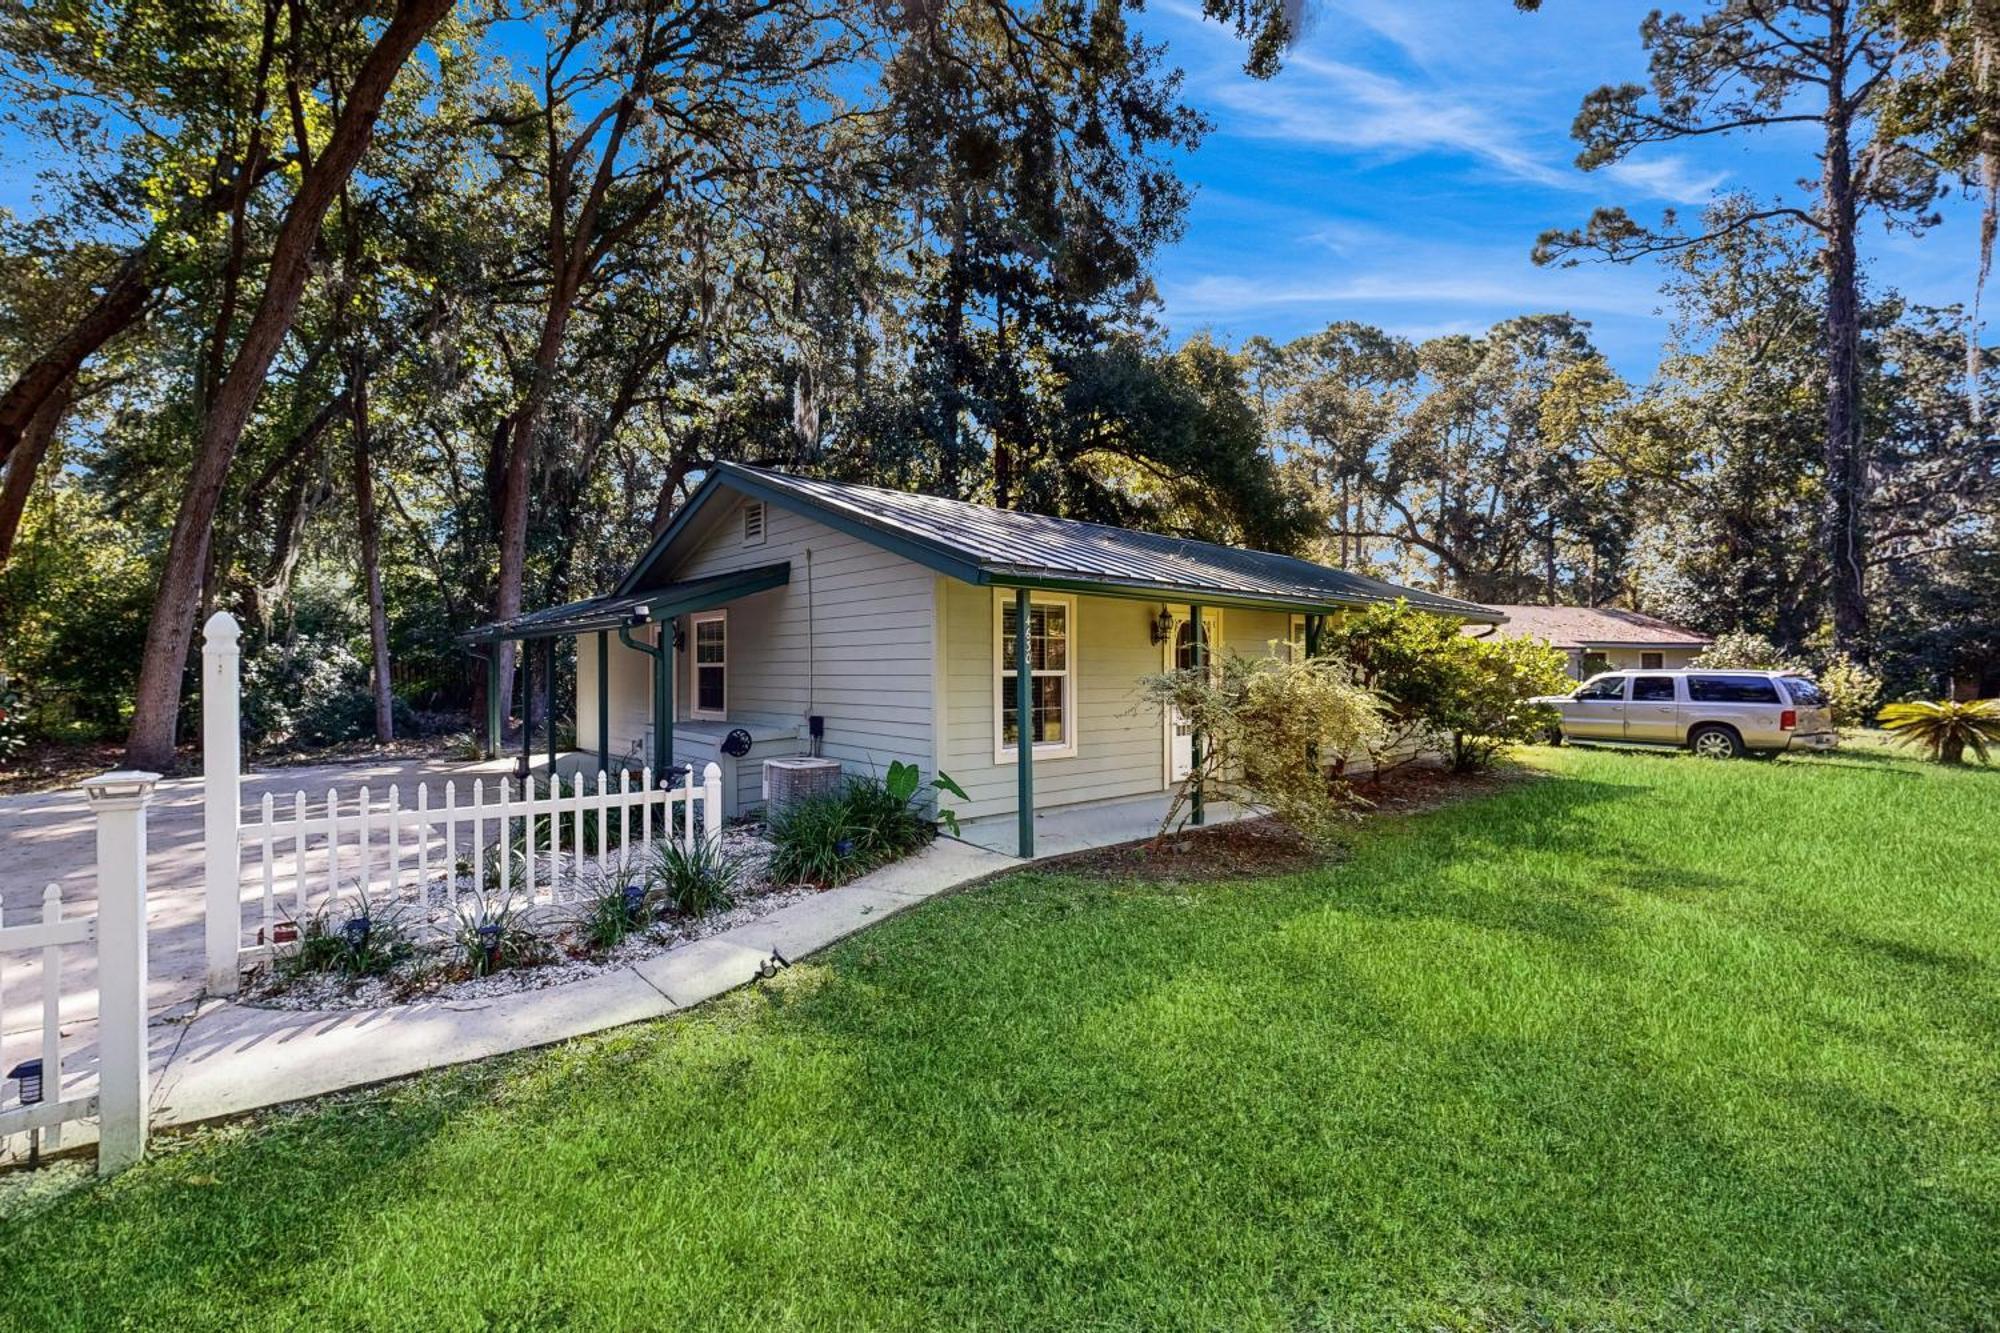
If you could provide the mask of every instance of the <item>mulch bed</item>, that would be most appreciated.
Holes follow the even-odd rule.
[[[1097,878],[1184,881],[1229,881],[1270,877],[1312,869],[1338,857],[1312,845],[1292,829],[1269,817],[1180,831],[1159,842],[1145,840],[1048,859],[1043,865],[1050,869]],[[1479,774],[1457,774],[1441,767],[1411,765],[1375,781],[1364,779],[1355,784],[1356,793],[1369,804],[1356,810],[1359,818],[1419,813],[1490,794],[1540,775],[1519,768],[1503,767]]]

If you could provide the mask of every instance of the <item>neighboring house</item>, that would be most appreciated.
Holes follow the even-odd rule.
[[[1138,699],[1141,677],[1215,653],[1263,654],[1316,638],[1324,617],[1400,598],[1426,610],[1487,624],[1500,618],[1489,609],[1281,556],[865,486],[811,480],[734,464],[718,464],[612,593],[483,628],[468,637],[488,643],[545,641],[522,659],[546,683],[554,638],[577,639],[576,742],[587,768],[720,762],[731,812],[758,802],[763,759],[811,752],[838,759],[850,772],[883,773],[894,759],[950,773],[972,799],[953,803],[962,818],[1014,814],[1024,854],[1033,834],[1021,812],[1163,792],[1187,773],[1193,737]],[[488,700],[488,750],[498,750],[499,699]],[[1025,688],[1031,746],[1019,748],[1019,702]],[[745,754],[728,754],[724,740],[737,729],[749,735]],[[668,652],[658,655],[662,624],[674,627]],[[1025,683],[1014,668],[1023,654],[1030,665]]]
[[[1524,605],[1495,605],[1490,609],[1505,616],[1505,623],[1497,626],[1465,626],[1466,634],[1538,639],[1566,653],[1569,675],[1580,680],[1603,671],[1619,669],[1670,670],[1684,668],[1713,642],[1711,638],[1648,615],[1623,609]]]

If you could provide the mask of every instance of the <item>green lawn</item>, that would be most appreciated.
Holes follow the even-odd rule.
[[[1440,812],[1373,823],[1344,865],[1300,877],[1187,887],[1023,874],[927,905],[781,977],[681,1019],[212,1133],[0,1226],[0,1323],[10,1327],[517,1327],[1343,1328],[1348,1327],[1995,1327],[2000,1301],[2000,771],[1940,771],[1873,752],[1759,764],[1570,749],[1526,756],[1553,776]]]

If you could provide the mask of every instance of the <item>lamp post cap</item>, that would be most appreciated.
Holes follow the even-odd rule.
[[[103,774],[81,783],[90,799],[95,800],[136,797],[148,794],[161,777],[160,773],[138,770],[121,770]]]

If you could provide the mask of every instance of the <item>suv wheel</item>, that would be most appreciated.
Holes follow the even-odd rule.
[[[1688,741],[1688,748],[1698,757],[1713,759],[1732,759],[1741,757],[1747,752],[1739,735],[1731,728],[1719,725],[1703,725],[1691,730]]]

